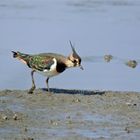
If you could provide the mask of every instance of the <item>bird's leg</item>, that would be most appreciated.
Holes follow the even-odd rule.
[[[46,81],[48,92],[50,92],[49,86],[48,82],[49,84],[49,76],[46,80]]]
[[[36,70],[32,70],[31,73],[32,82],[32,86],[28,92],[30,94],[32,94],[36,87],[35,84],[33,75],[35,71]]]

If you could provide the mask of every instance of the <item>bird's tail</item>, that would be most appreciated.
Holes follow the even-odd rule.
[[[17,52],[13,51],[12,50],[13,56],[13,58],[18,58],[25,59],[29,57],[30,55],[29,54],[25,54],[18,51]]]
[[[21,53],[17,51],[18,52],[12,51],[13,55],[13,58],[16,58],[25,64],[28,64],[30,59],[30,55],[28,54]]]
[[[13,55],[13,58],[17,58],[19,56],[19,52],[12,51]]]

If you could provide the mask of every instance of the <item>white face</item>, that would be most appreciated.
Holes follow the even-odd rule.
[[[83,67],[81,65],[81,59],[79,55],[77,53],[73,45],[72,44],[71,40],[70,43],[72,50],[73,53],[69,56],[69,58],[72,62],[75,68],[76,67],[80,67],[83,71]]]
[[[74,66],[80,66],[80,63],[79,59],[74,58],[73,62],[74,64]]]
[[[83,71],[83,67],[81,65],[81,59],[78,55],[78,57],[74,57],[72,53],[69,57],[69,60],[73,63],[73,67],[80,67]]]

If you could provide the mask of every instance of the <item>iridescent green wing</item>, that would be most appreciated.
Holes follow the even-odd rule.
[[[36,70],[42,71],[46,69],[49,70],[52,64],[54,64],[53,57],[49,56],[34,55],[32,56],[31,56],[29,61],[28,64],[29,67]]]

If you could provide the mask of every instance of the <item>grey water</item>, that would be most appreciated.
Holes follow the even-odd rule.
[[[0,0],[0,74],[0,89],[28,89],[31,85],[30,69],[26,66],[13,58],[11,51],[20,51],[26,53],[32,53],[32,54],[44,52],[54,52],[66,55],[72,52],[69,44],[69,40],[72,41],[76,49],[81,56],[103,56],[107,54],[130,60],[131,59],[140,59],[140,1],[138,0],[29,0]],[[99,90],[135,91],[140,91],[140,65],[134,69],[128,67],[122,63],[112,63],[96,62],[91,63],[82,61],[84,69],[83,71],[78,68],[69,69],[62,74],[51,79],[50,80],[50,87],[55,88]],[[37,74],[35,76],[37,87],[46,88],[45,78]]]

